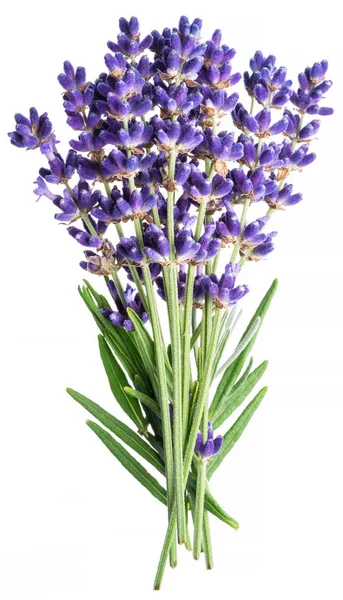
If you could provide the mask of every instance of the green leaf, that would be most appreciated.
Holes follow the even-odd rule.
[[[223,445],[219,453],[210,460],[207,472],[209,480],[212,475],[219,466],[238,440],[255,412],[262,401],[268,389],[267,387],[264,387],[254,398],[248,405],[228,431],[224,436]]]
[[[210,414],[215,414],[224,394],[227,396],[230,392],[236,380],[232,376],[232,365],[235,365],[237,361],[256,332],[260,325],[260,319],[257,318],[252,328],[238,345],[233,353],[222,368],[217,371],[217,376],[225,367],[225,371],[217,388],[210,407]]]
[[[252,372],[241,386],[237,387],[235,391],[231,390],[228,394],[224,393],[221,398],[221,400],[213,417],[213,425],[214,429],[218,428],[244,401],[264,374],[268,365],[268,361],[264,361]]]
[[[210,492],[208,488],[205,489],[204,505],[205,509],[218,518],[218,519],[236,529],[240,528],[238,522],[228,515],[224,509],[219,505]],[[195,476],[191,473],[190,473],[187,484],[187,488],[194,502],[195,499],[196,481]]]
[[[110,321],[103,316],[99,309],[109,306],[106,299],[95,291],[90,284],[86,281],[87,287],[79,288],[79,292],[84,301],[91,312],[101,332],[117,357],[120,361],[132,380],[137,371],[145,374],[144,366],[133,335],[126,331],[124,328],[113,325]]]
[[[160,473],[164,474],[164,464],[159,456],[137,433],[133,432],[130,428],[90,399],[76,391],[70,388],[67,388],[67,393],[97,419],[108,429],[157,469]]]
[[[99,335],[98,337],[100,354],[108,379],[112,392],[114,396],[124,411],[133,421],[138,427],[144,430],[145,428],[145,420],[137,400],[127,396],[123,390],[124,387],[128,386],[128,382],[124,373],[108,345],[103,336]]]
[[[254,344],[264,319],[275,293],[278,285],[278,280],[275,279],[260,303],[241,338],[240,343],[242,343],[258,318],[260,319],[260,326],[243,350],[235,359],[232,363],[228,365],[218,386],[212,403],[212,411],[215,412],[220,400],[223,391],[233,387]]]
[[[85,278],[83,281],[93,297],[98,306],[98,308],[110,308],[110,305],[105,297],[97,292],[92,286]]]
[[[194,349],[193,348],[197,340],[200,336],[201,330],[201,323],[199,323],[196,328],[194,332],[191,337],[190,345],[190,349]]]
[[[118,331],[119,328],[115,326],[106,319],[103,316],[92,298],[88,289],[79,287],[79,292],[88,309],[91,313],[100,331],[127,372],[132,380],[139,364],[136,360],[132,360],[129,355],[127,349],[128,346],[124,343]]]
[[[164,467],[163,463],[156,452],[151,448],[136,434],[128,427],[98,405],[72,389],[68,388],[67,393],[100,421],[107,428],[155,467],[160,473],[164,474]],[[106,431],[102,427],[91,421],[87,421],[87,425],[91,428],[112,453],[131,474],[159,500],[166,505],[166,491],[152,475],[118,442]],[[205,491],[205,505],[206,509],[219,519],[224,522],[237,529],[239,524],[227,514],[221,507],[208,490]],[[193,477],[192,488],[196,485]]]
[[[228,328],[222,335],[219,341],[216,352],[214,362],[213,361],[212,380],[212,382],[216,374],[218,367],[220,361],[224,351],[229,338],[231,334],[231,330]]]
[[[139,316],[132,309],[128,308],[127,311],[129,317],[135,329],[136,338],[139,345],[140,350],[142,354],[142,358],[146,369],[149,374],[150,369],[154,373],[156,369],[155,358],[155,352],[154,343],[152,339]]]
[[[130,396],[139,400],[151,410],[158,416],[162,415],[161,414],[160,408],[158,406],[155,400],[154,400],[150,397],[144,393],[139,391],[139,390],[131,388],[127,386],[123,388],[125,393],[129,396]]]
[[[253,357],[251,357],[245,370],[232,389],[231,392],[232,393],[236,392],[244,383],[249,375],[252,367],[253,361]]]
[[[87,424],[110,451],[126,469],[130,473],[155,497],[167,506],[166,491],[154,477],[117,441],[106,431],[102,427],[91,421],[86,421]]]
[[[237,346],[234,352],[220,368],[215,375],[217,376],[227,369],[243,352],[259,329],[261,324],[261,320],[258,316],[253,323],[250,328],[246,333]]]
[[[234,519],[227,514],[218,503],[207,488],[205,491],[205,500],[204,504],[205,508],[220,520],[224,522],[233,528],[237,530],[239,527],[239,523]]]

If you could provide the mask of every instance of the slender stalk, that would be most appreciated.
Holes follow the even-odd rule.
[[[158,590],[160,589],[170,548],[175,534],[176,524],[176,504],[174,501],[171,511],[167,530],[160,557],[154,582],[154,590]]]
[[[167,224],[168,234],[168,239],[170,247],[170,260],[171,264],[164,269],[166,281],[166,293],[169,321],[171,342],[172,358],[173,380],[173,407],[174,411],[173,424],[174,477],[174,487],[177,509],[178,539],[180,544],[184,543],[186,538],[186,527],[185,500],[183,478],[183,445],[182,422],[182,372],[181,349],[180,321],[178,291],[178,266],[174,263],[175,257],[174,232],[174,191],[168,191],[168,203],[167,208],[168,220]],[[171,186],[174,182],[175,168],[177,153],[175,148],[170,152],[169,163],[168,178]]]
[[[205,508],[204,512],[203,525],[203,545],[205,557],[206,567],[209,570],[213,568],[213,558],[211,538],[210,532],[209,519],[209,515],[207,510]]]
[[[126,303],[125,300],[123,289],[117,270],[111,266],[110,267],[110,273],[112,277],[113,281],[118,292],[119,297],[124,307]]]
[[[200,424],[205,396],[210,384],[212,365],[215,353],[216,343],[219,331],[220,322],[219,315],[220,311],[218,308],[215,314],[211,338],[210,353],[207,359],[205,370],[202,380],[202,388],[197,398],[197,403],[185,455],[184,466],[184,487],[186,486],[193,456],[196,437]],[[174,500],[170,516],[168,526],[155,578],[154,589],[160,589],[166,564],[176,525],[176,503]]]
[[[204,371],[200,382],[196,405],[193,417],[188,441],[185,453],[184,464],[184,472],[185,482],[187,480],[192,460],[196,438],[199,428],[203,411],[205,399],[208,392],[211,380],[213,361],[215,356],[216,346],[220,325],[220,309],[215,309],[211,338],[209,348],[204,367]]]
[[[182,400],[183,422],[183,446],[185,447],[188,431],[189,409],[189,397],[191,373],[190,354],[190,347],[191,341],[190,337],[192,318],[194,279],[195,279],[195,266],[190,264],[188,269],[184,305],[183,343],[182,348]],[[196,227],[195,236],[196,242],[200,237],[206,211],[206,203],[204,200],[200,205]]]
[[[243,207],[240,224],[241,222],[241,231],[239,236],[238,236],[236,241],[231,255],[230,262],[236,262],[236,261],[239,251],[242,238],[243,230],[246,218],[246,215],[250,204],[250,200],[248,196],[245,200]]]
[[[149,311],[155,346],[155,356],[157,368],[159,385],[162,421],[162,425],[164,452],[166,473],[168,512],[170,518],[174,490],[173,475],[173,458],[172,437],[169,408],[169,397],[166,370],[165,357],[166,353],[164,344],[159,316],[149,267],[146,263],[142,268],[144,282],[147,293]],[[143,249],[143,236],[141,222],[135,219],[135,231],[139,247]],[[176,545],[171,539],[170,556],[170,563],[172,567],[176,567]],[[129,180],[130,191],[132,192],[135,188],[132,176]]]
[[[188,500],[188,495],[186,498],[186,537],[185,546],[188,551],[192,551],[192,546],[191,539],[190,537],[188,523],[189,525],[188,512],[189,512],[187,504]]]
[[[138,292],[142,300],[143,306],[148,313],[148,305],[145,292],[143,286],[136,269],[129,261],[128,265],[130,272],[136,286]],[[115,223],[116,230],[119,238],[125,237],[123,229],[121,223]],[[108,198],[111,199],[111,190],[108,181],[103,181],[106,192]]]
[[[196,495],[194,515],[194,527],[193,550],[193,559],[198,560],[200,556],[202,543],[203,522],[204,514],[204,498],[206,482],[206,460],[201,460],[197,465],[197,480]]]

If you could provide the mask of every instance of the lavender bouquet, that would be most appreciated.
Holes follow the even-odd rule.
[[[203,551],[207,569],[213,567],[209,514],[237,530],[238,524],[210,493],[209,481],[241,435],[268,390],[253,391],[267,368],[267,361],[252,369],[251,351],[278,284],[274,280],[234,349],[225,358],[225,350],[238,317],[237,305],[249,290],[240,273],[246,261],[258,262],[273,252],[276,233],[269,224],[273,213],[295,205],[303,199],[287,178],[315,161],[309,145],[321,126],[319,118],[334,112],[320,103],[332,83],[326,79],[327,61],[316,62],[299,74],[295,89],[285,67],[277,67],[275,57],[256,52],[243,78],[251,107],[245,108],[232,88],[242,77],[232,67],[235,50],[222,43],[220,29],[205,43],[201,37],[202,20],[181,17],[177,28],[155,31],[141,39],[137,17],[129,20],[120,18],[117,42],[108,42],[109,53],[105,55],[106,68],[93,83],[87,80],[85,69],[66,62],[58,80],[63,89],[63,106],[74,134],[66,158],[61,156],[49,116],[31,107],[29,117],[15,114],[16,128],[9,136],[18,148],[39,149],[49,163],[40,169],[34,194],[48,198],[57,208],[56,221],[66,224],[68,233],[85,248],[81,268],[104,279],[108,294],[104,297],[86,279],[78,291],[100,330],[99,351],[114,398],[132,423],[132,428],[80,393],[68,388],[67,392],[99,422],[86,422],[118,461],[158,500],[167,506],[168,525],[153,588],[159,590],[168,558],[173,568],[177,562],[177,543],[184,544],[197,560]],[[216,432],[253,392],[253,397],[223,436]],[[216,131],[224,116],[231,115],[236,131]],[[149,464],[149,470],[131,454],[132,450]],[[154,469],[165,478],[165,486],[154,477]],[[51,189],[50,184],[60,186],[61,192]],[[193,521],[193,540],[188,525]]]

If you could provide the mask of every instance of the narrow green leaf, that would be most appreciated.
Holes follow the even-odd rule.
[[[87,424],[124,467],[136,479],[155,497],[167,506],[166,491],[154,477],[117,441],[106,431],[92,421],[86,421]]]
[[[261,317],[261,322],[263,322],[265,316],[269,308],[278,286],[278,279],[274,279],[270,287],[263,298],[257,309],[255,313],[251,319],[245,331],[242,336],[241,340],[242,340],[253,324],[257,317]]]
[[[253,361],[253,357],[251,357],[245,370],[241,376],[235,384],[232,389],[231,392],[232,393],[236,392],[245,382],[250,373],[252,367]]]
[[[201,329],[201,323],[199,323],[196,327],[195,331],[194,332],[191,337],[190,348],[192,350],[196,342],[200,335]]]
[[[212,514],[220,520],[225,523],[236,529],[240,528],[238,522],[228,515],[226,512],[213,497],[208,488],[206,488],[205,493],[204,503],[204,507]],[[192,498],[193,502],[195,501],[196,479],[192,472],[190,473],[187,484],[187,488]]]
[[[110,308],[110,305],[105,297],[97,292],[88,281],[88,280],[85,279],[83,280],[86,286],[92,295],[99,308]]]
[[[141,436],[131,430],[130,428],[97,404],[88,398],[76,391],[70,388],[67,388],[67,393],[97,419],[108,429],[120,439],[157,469],[160,473],[164,474],[164,464],[159,456],[144,440]]]
[[[238,440],[255,412],[262,401],[268,389],[267,387],[264,387],[254,398],[248,405],[235,422],[225,435],[222,448],[218,454],[212,458],[207,469],[208,479],[212,476],[214,472],[219,466]]]
[[[128,355],[126,346],[118,333],[118,328],[105,319],[94,302],[88,289],[79,287],[79,292],[88,309],[91,313],[100,331],[127,372],[132,380],[136,371],[139,368],[137,360],[132,360]]]
[[[155,359],[155,354],[154,343],[143,323],[137,314],[131,309],[129,308],[127,309],[128,315],[134,327],[137,340],[140,349],[142,353],[142,357],[147,371],[155,372],[156,368]]]
[[[264,361],[249,375],[244,384],[237,388],[235,392],[233,390],[228,394],[223,393],[221,400],[213,417],[213,426],[216,430],[244,401],[264,374],[268,365],[268,361]]]
[[[151,410],[158,416],[160,416],[161,412],[155,400],[154,400],[150,397],[144,393],[139,391],[139,390],[131,388],[127,386],[123,388],[125,393],[129,396],[130,396],[139,400]]]
[[[240,343],[242,343],[258,318],[261,320],[260,326],[244,349],[227,368],[217,388],[212,404],[212,410],[215,411],[220,400],[220,398],[224,390],[228,388],[232,389],[232,388],[240,374],[246,360],[255,342],[266,314],[277,289],[278,284],[278,280],[275,279],[263,298],[254,314],[241,338]]]
[[[231,334],[231,330],[228,328],[222,335],[219,341],[216,352],[215,357],[213,364],[212,375],[212,382],[215,377],[217,372],[218,366],[224,351],[229,338]]]
[[[239,528],[239,524],[236,520],[229,516],[226,512],[218,503],[207,488],[205,491],[205,500],[204,504],[205,508],[220,520],[224,522],[233,528],[237,530]]]
[[[100,354],[112,392],[114,396],[124,411],[140,429],[145,429],[145,420],[137,400],[127,396],[123,390],[124,387],[128,386],[128,382],[126,377],[118,362],[116,360],[113,353],[102,335],[98,335]]]
[[[243,352],[259,329],[261,324],[261,320],[258,316],[253,323],[251,327],[246,333],[237,346],[234,352],[220,368],[215,375],[218,376],[230,366]]]
[[[145,441],[122,422],[95,403],[86,397],[72,389],[67,389],[68,394],[104,425],[108,429],[157,469],[160,473],[164,475],[164,466],[163,462],[159,456]],[[133,466],[140,470],[143,475],[154,482],[154,479],[129,453],[104,430],[95,423],[90,422],[86,424],[93,423],[92,428],[98,436],[125,467],[140,481],[132,471],[123,462],[120,458],[125,458],[130,461]],[[230,517],[207,490],[205,493],[205,505],[206,509],[219,519],[224,522],[235,528],[239,527],[237,522]],[[158,494],[154,494],[159,500],[165,504],[164,488],[162,497]],[[190,481],[191,488],[195,489],[195,480]],[[149,487],[143,483],[147,488],[151,491]]]

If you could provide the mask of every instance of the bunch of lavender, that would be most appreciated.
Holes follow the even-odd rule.
[[[47,198],[57,207],[56,220],[66,224],[66,231],[85,248],[81,268],[105,280],[109,296],[98,293],[87,280],[78,290],[100,330],[99,343],[100,353],[114,398],[139,431],[135,431],[76,390],[66,390],[107,429],[90,420],[87,424],[117,459],[147,490],[168,507],[168,526],[154,585],[159,590],[168,557],[173,568],[177,561],[177,540],[198,558],[203,550],[208,570],[213,564],[208,513],[237,529],[239,524],[227,514],[210,492],[209,481],[244,430],[268,389],[264,386],[247,405],[223,437],[216,430],[241,406],[265,372],[266,361],[253,370],[249,355],[278,283],[274,281],[228,360],[221,362],[237,316],[236,304],[249,292],[240,272],[247,261],[259,262],[273,252],[276,233],[269,224],[273,213],[296,205],[303,197],[288,180],[294,171],[301,171],[316,159],[310,146],[320,127],[319,117],[334,112],[320,103],[332,84],[326,79],[327,61],[316,62],[299,74],[295,87],[283,66],[277,66],[275,57],[256,52],[242,80],[250,99],[249,109],[239,102],[238,92],[232,90],[242,77],[232,66],[235,50],[222,43],[220,29],[205,43],[201,36],[202,20],[181,18],[177,27],[141,37],[138,20],[134,16],[128,21],[121,17],[117,42],[108,42],[109,53],[105,55],[106,70],[90,83],[82,66],[75,69],[67,60],[58,80],[63,89],[63,104],[73,135],[67,156],[60,155],[50,118],[31,107],[29,117],[15,114],[16,128],[10,135],[12,144],[20,148],[39,149],[48,163],[40,169],[34,193]],[[119,442],[118,438],[165,477],[165,487]],[[170,336],[168,340],[157,304],[166,302]],[[216,131],[223,117],[232,115],[233,131]],[[209,389],[217,376],[222,376],[212,398]],[[190,517],[193,522],[193,541],[189,532]],[[226,265],[221,271],[219,257]]]

